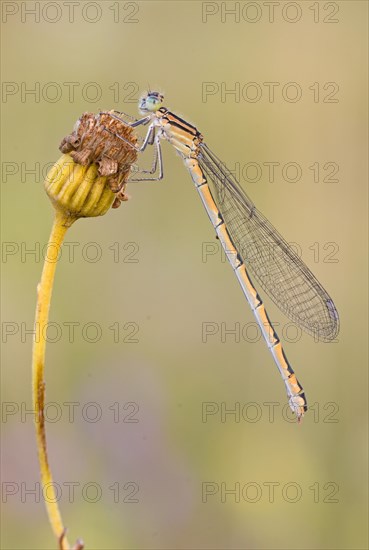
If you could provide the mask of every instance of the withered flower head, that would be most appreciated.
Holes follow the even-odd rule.
[[[45,189],[55,207],[61,210],[71,218],[72,222],[79,217],[91,217],[105,214],[110,207],[117,208],[123,200],[127,200],[125,193],[126,182],[132,165],[137,159],[137,151],[129,144],[136,145],[137,139],[132,129],[122,121],[112,117],[113,112],[105,111],[95,115],[91,113],[84,113],[76,123],[73,132],[62,140],[59,148],[63,154],[49,172],[45,182]]]

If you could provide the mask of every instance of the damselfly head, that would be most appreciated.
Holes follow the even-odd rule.
[[[159,92],[149,91],[140,99],[139,104],[139,109],[141,113],[156,112],[162,105],[164,100],[164,96]]]

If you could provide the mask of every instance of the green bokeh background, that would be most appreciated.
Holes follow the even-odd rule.
[[[39,481],[32,415],[23,418],[20,411],[31,407],[31,336],[20,332],[33,326],[36,291],[43,259],[20,251],[46,245],[52,221],[52,208],[42,187],[42,177],[22,174],[36,163],[43,167],[59,158],[58,144],[82,112],[114,107],[136,116],[137,90],[158,89],[165,93],[167,106],[200,128],[208,144],[230,167],[255,162],[298,162],[303,172],[299,182],[286,182],[278,167],[274,183],[269,183],[265,166],[259,182],[240,181],[254,201],[288,240],[299,244],[304,259],[333,297],[340,313],[341,330],[337,344],[316,343],[307,335],[284,346],[313,407],[300,426],[284,419],[285,390],[264,343],[217,335],[202,343],[203,322],[250,325],[254,320],[230,267],[215,254],[202,261],[203,243],[214,243],[214,233],[187,172],[169,145],[164,144],[165,181],[129,185],[130,201],[100,219],[77,221],[65,238],[76,245],[73,261],[66,247],[58,266],[50,319],[61,327],[62,337],[47,347],[46,378],[50,417],[61,411],[61,418],[47,424],[50,460],[55,480],[63,489],[60,504],[70,541],[82,536],[88,548],[346,549],[367,547],[367,71],[367,2],[320,3],[319,22],[314,23],[313,2],[298,2],[302,19],[291,24],[282,17],[283,1],[275,9],[275,22],[269,22],[267,7],[260,1],[260,21],[252,23],[229,16],[221,22],[221,4],[210,3],[216,14],[203,21],[201,1],[96,2],[102,17],[94,23],[82,19],[85,2],[76,4],[74,22],[69,22],[67,8],[60,2],[61,20],[53,23],[56,2],[37,23],[31,15],[21,20],[21,2],[2,2],[20,9],[2,23],[2,81],[30,88],[40,82],[39,102],[31,94],[2,96],[2,236],[6,252],[13,246],[14,255],[3,255],[2,328],[19,330],[12,336],[3,333],[2,398],[15,413],[2,418],[2,481],[16,484],[16,495],[3,497],[2,548],[43,549],[56,547],[41,500],[25,492]],[[236,83],[258,82],[264,92],[257,103],[215,93],[204,100],[202,92],[205,81],[232,89]],[[202,420],[202,403],[244,407],[250,418],[221,422],[220,413]],[[288,82],[298,82],[304,94],[295,104],[282,99],[280,90]],[[83,325],[99,322],[102,334],[99,341],[91,344],[82,335]],[[221,482],[228,488],[250,484],[246,498],[221,497]],[[91,482],[101,487],[101,497],[95,504],[82,497],[82,487]],[[85,421],[83,406],[97,402],[103,415],[98,422]],[[284,330],[288,321],[263,294],[271,318]],[[324,103],[326,82],[338,82],[337,103]],[[336,184],[323,181],[327,161],[339,164]],[[102,96],[94,101],[81,91],[88,82],[97,82]],[[202,483],[217,483],[220,491],[203,502]],[[137,403],[136,423],[123,422],[129,402]],[[122,341],[131,332],[126,323],[138,324],[137,344]],[[131,491],[128,481],[138,484],[137,503],[122,502]],[[274,101],[269,102],[265,82],[280,82]],[[47,95],[53,81],[64,91],[55,103]],[[66,323],[78,323],[73,342],[69,342]],[[66,402],[76,402],[74,422],[68,419]],[[320,100],[315,103],[309,86],[319,82]],[[66,82],[78,82],[73,99],[68,98]],[[320,163],[320,181],[315,183],[310,165]],[[80,483],[70,503],[66,483]],[[338,5],[337,23],[324,22],[333,8]],[[98,262],[88,261],[86,256],[97,248],[102,254]],[[122,340],[116,344],[111,327],[118,322]],[[274,422],[269,420],[267,402],[276,402]],[[116,503],[111,486],[119,482],[121,502]],[[113,422],[114,403],[120,403],[120,422]],[[267,483],[276,483],[274,499],[269,498]],[[294,487],[299,489],[301,498],[293,503]],[[121,254],[116,262],[112,250],[118,245]],[[261,417],[256,423],[250,420],[257,409]],[[119,3],[120,23],[113,18]],[[94,18],[93,5],[84,15]]]

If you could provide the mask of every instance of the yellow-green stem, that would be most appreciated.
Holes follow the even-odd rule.
[[[35,320],[35,334],[33,346],[32,377],[33,403],[35,414],[35,422],[39,463],[44,498],[50,523],[62,550],[69,550],[70,548],[67,538],[62,535],[65,531],[59,509],[51,472],[48,461],[46,439],[44,416],[45,390],[44,374],[46,339],[46,327],[48,320],[54,277],[61,246],[67,229],[71,226],[75,219],[60,211],[56,211],[53,225],[50,236],[41,279],[37,289],[37,302]]]

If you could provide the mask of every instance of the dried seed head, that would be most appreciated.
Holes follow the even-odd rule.
[[[61,210],[73,220],[77,218],[104,215],[112,205],[115,209],[127,198],[124,192],[132,163],[136,161],[137,153],[134,147],[137,143],[137,139],[132,129],[122,121],[112,117],[110,112],[102,112],[97,115],[90,113],[83,114],[77,122],[72,133],[63,139],[60,146],[63,155],[54,165],[49,172],[45,182],[45,189],[56,208]]]

